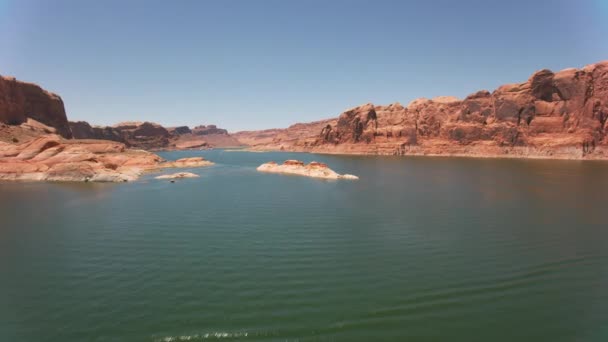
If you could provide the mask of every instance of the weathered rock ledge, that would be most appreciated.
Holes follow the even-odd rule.
[[[261,165],[256,169],[261,172],[276,173],[304,176],[315,178],[330,179],[348,179],[355,180],[359,178],[353,175],[347,174],[340,175],[328,167],[326,164],[317,162],[312,162],[306,165],[302,161],[294,160],[287,160],[282,164],[278,164],[275,162],[269,162]]]

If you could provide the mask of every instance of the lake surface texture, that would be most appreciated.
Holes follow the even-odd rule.
[[[161,153],[167,160],[201,155],[217,163],[214,167],[188,170],[202,177],[169,183],[147,175],[135,183],[116,184],[0,183],[0,341],[194,341],[213,340],[308,341],[608,341],[608,162],[330,156],[292,153],[251,153],[216,150]],[[254,169],[264,161],[292,159],[324,161],[337,172],[358,175],[359,181],[327,181],[295,176],[259,173]]]

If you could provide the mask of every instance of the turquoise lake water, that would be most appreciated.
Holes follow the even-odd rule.
[[[210,168],[190,169],[202,177],[169,183],[147,175],[137,182],[121,184],[0,183],[0,341],[194,341],[217,340],[290,341],[608,341],[608,162],[334,156],[290,153],[252,153],[215,150],[209,151],[161,153],[167,159],[201,155],[217,163]],[[338,172],[359,175],[359,181],[330,181],[255,172],[263,161],[293,159],[325,162]]]

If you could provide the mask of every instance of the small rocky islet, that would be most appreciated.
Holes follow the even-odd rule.
[[[359,177],[348,174],[338,174],[327,166],[327,164],[313,161],[306,165],[303,161],[295,160],[286,160],[282,165],[272,161],[261,165],[256,169],[261,172],[286,174],[291,175],[305,176],[314,178],[331,179],[344,179],[357,180]]]

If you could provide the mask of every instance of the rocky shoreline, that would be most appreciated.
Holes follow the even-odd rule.
[[[13,144],[0,142],[0,180],[9,181],[60,181],[83,182],[122,182],[133,181],[139,178],[142,174],[168,168],[189,168],[209,166],[214,164],[199,157],[179,159],[175,161],[166,161],[157,155],[146,151],[140,150],[127,149],[123,143],[100,140],[69,140],[53,134],[43,135],[21,144]]]

